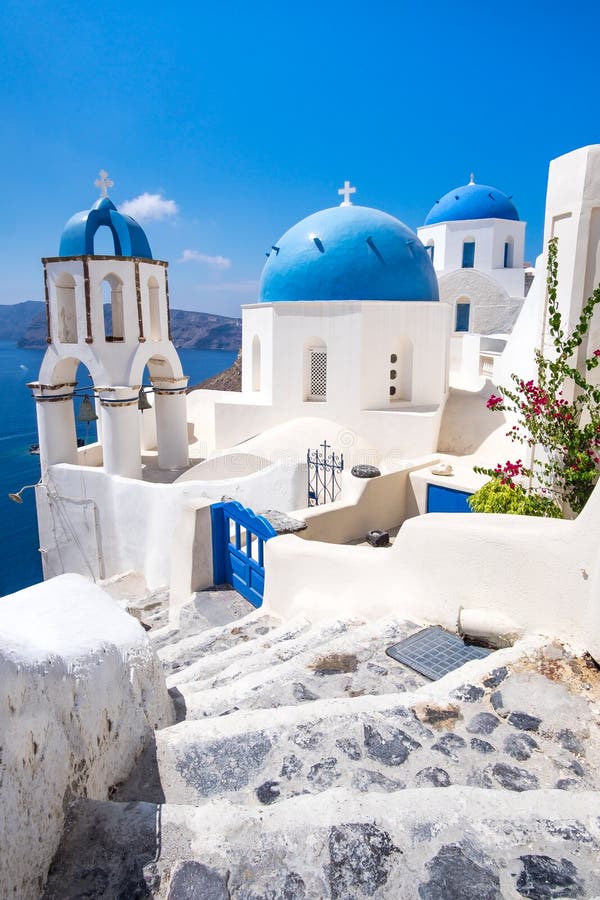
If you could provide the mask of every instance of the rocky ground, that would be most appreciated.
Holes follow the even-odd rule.
[[[234,898],[238,900],[299,900],[303,898],[397,898],[434,900],[494,900],[498,898],[600,898],[600,766],[600,674],[591,660],[573,655],[568,648],[539,639],[491,654],[433,683],[385,656],[385,649],[421,626],[392,618],[369,623],[352,618],[314,624],[301,617],[285,623],[249,607],[234,592],[214,591],[201,594],[183,611],[178,629],[166,624],[161,598],[139,604],[163,664],[179,722],[156,733],[156,745],[147,749],[127,783],[116,786],[110,802],[79,801],[74,805],[44,896],[49,898]]]

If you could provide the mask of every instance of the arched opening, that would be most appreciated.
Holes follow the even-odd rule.
[[[106,340],[110,342],[124,341],[123,283],[119,277],[111,273],[104,278],[102,285],[105,331]]]
[[[391,403],[401,401],[412,401],[413,354],[413,344],[409,338],[403,336],[396,339],[393,344],[393,349],[390,354],[389,361],[389,399]]]
[[[58,329],[58,340],[62,343],[78,343],[75,288],[75,280],[72,275],[65,273],[61,273],[56,280],[56,294]]]
[[[327,345],[321,338],[311,338],[304,344],[304,400],[324,403],[327,399]]]
[[[150,339],[153,341],[161,341],[161,336],[160,306],[159,304],[159,284],[155,277],[151,276],[148,281],[149,310],[150,316]]]
[[[95,397],[95,385],[91,374],[86,365],[73,356],[59,360],[47,378],[47,385],[57,385],[55,398],[51,393],[48,400],[38,400],[38,424],[40,435],[40,450],[45,453],[49,464],[66,463],[85,466],[101,466],[103,461],[101,442],[100,414]],[[66,385],[75,385],[71,393]]]
[[[470,301],[466,298],[462,297],[456,302],[455,321],[455,332],[465,333],[470,331]]]
[[[78,450],[84,447],[91,448],[93,444],[98,446],[98,452],[83,452],[78,455],[83,458],[80,464],[89,465],[102,465],[101,449],[99,443],[99,419],[100,415],[99,406],[95,399],[94,392],[94,384],[90,372],[84,364],[80,363],[76,372],[77,392],[74,401],[75,427]]]
[[[93,237],[93,255],[102,256],[110,256],[121,255],[116,253],[115,240],[114,234],[109,226],[105,225],[101,225],[97,229]]]
[[[462,264],[462,268],[473,268],[475,259],[475,242],[473,238],[468,238],[463,243]]]
[[[257,392],[261,390],[261,347],[260,338],[255,334],[252,341],[252,390]]]
[[[505,241],[504,248],[504,268],[513,268],[514,244],[513,239],[510,237]]]
[[[430,239],[427,243],[426,247],[426,251],[428,252],[432,265],[434,261],[435,247],[435,245],[433,239]]]
[[[141,380],[142,384],[139,402],[141,452],[143,480],[163,483],[173,482],[189,465],[186,393],[181,374],[166,357],[156,355],[148,359],[144,367]]]

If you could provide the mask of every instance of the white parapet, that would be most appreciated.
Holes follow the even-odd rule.
[[[64,575],[1,599],[0,610],[0,728],[2,751],[0,770],[0,896],[31,900],[37,899],[62,833],[66,801],[73,797],[107,800],[110,788],[125,778],[155,729],[172,723],[172,710],[160,664],[139,622],[121,610],[104,591],[79,575]]]

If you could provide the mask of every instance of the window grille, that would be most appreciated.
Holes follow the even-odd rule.
[[[322,349],[311,349],[310,354],[311,365],[310,368],[310,400],[325,400],[327,392],[327,351]]]

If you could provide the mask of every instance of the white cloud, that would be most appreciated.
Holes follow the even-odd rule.
[[[177,261],[181,263],[190,262],[195,262],[204,264],[219,270],[225,270],[231,267],[231,259],[220,255],[212,256],[204,254],[197,250],[188,248],[183,250],[181,257]]]
[[[145,191],[144,193],[130,200],[126,201],[119,206],[119,211],[132,217],[139,222],[157,221],[174,216],[178,213],[178,206],[174,200],[166,199],[160,194],[151,194]]]

